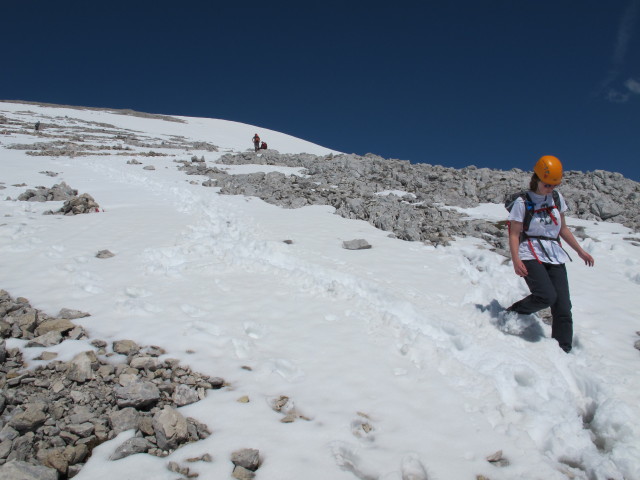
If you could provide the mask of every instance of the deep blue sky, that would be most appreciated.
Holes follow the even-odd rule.
[[[347,153],[373,153],[386,157],[457,167],[530,168],[540,155],[553,154],[561,158],[567,170],[607,169],[640,180],[640,0],[483,0],[397,1],[375,7],[378,2],[342,1],[310,2],[196,1],[35,1],[4,2],[1,15],[0,99],[16,99],[85,106],[124,108],[156,113],[222,118],[274,129]]]

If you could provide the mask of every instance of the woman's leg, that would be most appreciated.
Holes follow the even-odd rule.
[[[557,298],[555,303],[551,305],[551,310],[553,318],[552,329],[552,337],[557,340],[561,348],[568,353],[572,347],[572,343],[573,331],[570,295],[566,267],[563,263],[562,265],[550,265],[548,271],[549,276],[557,294]]]
[[[508,310],[523,314],[530,314],[535,313],[556,303],[557,297],[556,289],[548,272],[548,267],[552,265],[540,263],[536,260],[525,260],[524,263],[527,269],[528,274],[525,280],[530,290],[531,294],[523,299],[513,304]]]

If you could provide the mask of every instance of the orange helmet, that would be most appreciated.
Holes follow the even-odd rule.
[[[557,185],[561,183],[563,170],[561,162],[557,157],[550,155],[545,155],[540,158],[534,167],[534,171],[540,180],[545,183],[553,185]]]

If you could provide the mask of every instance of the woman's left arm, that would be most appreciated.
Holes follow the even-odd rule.
[[[581,247],[577,240],[571,231],[566,224],[565,219],[564,213],[561,213],[561,227],[559,235],[572,249],[576,251],[579,257],[584,261],[586,265],[593,266],[595,261],[593,257]]]

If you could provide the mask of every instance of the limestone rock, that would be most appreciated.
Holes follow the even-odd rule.
[[[233,452],[231,456],[231,460],[234,465],[239,466],[251,471],[256,471],[259,467],[260,463],[259,450],[255,449],[244,449]]]
[[[128,407],[112,412],[109,416],[109,421],[115,435],[127,430],[137,428],[140,415],[138,411],[132,407]]]
[[[22,461],[14,461],[6,462],[6,464],[0,467],[0,477],[4,480],[58,480],[58,472],[54,469],[43,466],[38,466]]]
[[[148,407],[154,405],[160,398],[160,390],[153,383],[146,381],[139,380],[124,386],[116,386],[114,389],[116,396],[118,408],[133,407],[137,409]]]
[[[82,318],[90,316],[89,313],[78,310],[72,309],[64,308],[59,311],[58,318],[71,320],[76,319]]]
[[[82,352],[76,355],[69,364],[69,369],[67,375],[67,379],[80,383],[85,382],[94,378],[93,366],[98,364],[97,357],[93,351],[89,351],[85,352]]]
[[[153,426],[157,441],[158,447],[164,450],[174,449],[183,443],[187,442],[189,438],[187,421],[175,408],[165,405],[164,409],[155,414],[153,418]]]
[[[26,347],[48,347],[56,345],[62,342],[62,334],[58,331],[50,331],[46,333],[35,338],[27,343]]]
[[[353,239],[355,240],[345,241],[343,243],[343,248],[350,250],[357,250],[368,249],[372,248],[371,246],[366,240],[362,239]]]
[[[145,453],[149,451],[154,446],[147,439],[139,437],[133,437],[124,442],[123,444],[116,448],[115,452],[110,456],[110,460],[115,461],[137,453]]]
[[[34,333],[39,336],[43,335],[51,331],[56,331],[63,334],[71,330],[77,326],[74,323],[67,319],[61,318],[55,318],[46,320],[39,324]]]
[[[191,404],[201,400],[196,389],[184,384],[179,384],[175,389],[173,395],[173,399],[174,403],[178,406],[183,406]]]
[[[26,409],[22,412],[18,413],[12,417],[8,424],[11,427],[21,434],[26,432],[33,431],[45,423],[47,417],[41,406],[33,404],[35,405],[28,405]]]
[[[114,352],[119,354],[128,355],[137,353],[141,349],[134,341],[130,340],[120,340],[114,342],[112,347]]]

